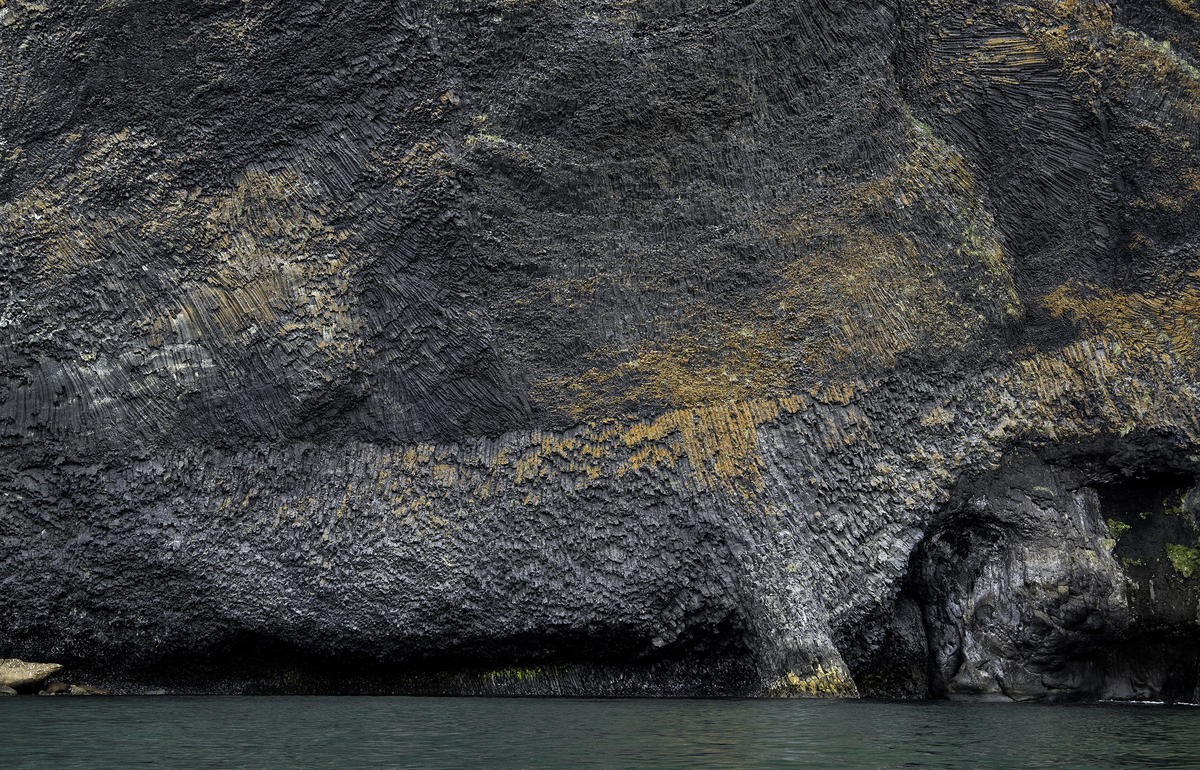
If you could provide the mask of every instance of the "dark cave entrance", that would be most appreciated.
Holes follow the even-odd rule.
[[[135,691],[146,685],[179,693],[411,695],[501,696],[518,695],[552,696],[585,694],[624,697],[636,695],[710,697],[752,693],[757,678],[753,655],[746,645],[747,633],[742,617],[732,614],[712,625],[695,628],[667,646],[654,647],[640,629],[614,626],[583,629],[552,629],[497,638],[452,639],[436,645],[422,639],[363,640],[356,649],[336,640],[321,649],[253,631],[232,632],[215,639],[201,649],[174,652],[134,665],[103,666],[87,673],[98,681],[112,681]]]
[[[1005,697],[1017,700],[1086,700],[1099,699],[1200,702],[1200,487],[1194,474],[1170,465],[1114,468],[1112,458],[1054,456],[1051,461],[1027,451],[1012,456],[996,471],[961,481],[939,519],[912,553],[907,578],[894,605],[853,636],[871,652],[847,661],[864,694],[876,697]]]

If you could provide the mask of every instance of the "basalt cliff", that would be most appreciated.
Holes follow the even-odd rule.
[[[113,691],[1080,698],[1200,701],[1200,2],[1182,0],[0,0],[0,656],[53,661]]]

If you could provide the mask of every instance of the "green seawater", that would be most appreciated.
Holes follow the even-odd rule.
[[[1089,768],[1200,767],[1200,709],[1145,706],[1044,706],[1001,704],[703,700],[632,700],[345,697],[196,697],[50,698],[0,697],[0,767],[7,768],[487,768],[772,768],[795,767],[838,768]]]

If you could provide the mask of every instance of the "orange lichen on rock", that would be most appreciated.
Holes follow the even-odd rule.
[[[1137,355],[1170,353],[1177,362],[1195,368],[1200,362],[1200,271],[1196,271],[1179,289],[1164,288],[1161,293],[1134,292],[1124,293],[1085,284],[1068,284],[1060,287],[1045,298],[1044,305],[1056,316],[1069,318],[1083,325],[1091,332]]]
[[[232,190],[213,199],[205,218],[201,242],[217,259],[203,283],[187,285],[176,318],[159,318],[155,323],[160,333],[171,327],[190,336],[270,333],[307,340],[330,355],[353,353],[361,343],[356,334],[358,325],[351,314],[350,281],[352,263],[332,228],[320,218],[315,192],[292,172],[273,174],[252,171],[246,173]]]
[[[1007,260],[1000,246],[992,218],[983,204],[970,168],[961,155],[936,138],[927,127],[910,117],[907,152],[888,174],[846,189],[837,207],[822,215],[804,214],[777,234],[803,254],[785,267],[780,287],[771,295],[771,313],[784,338],[801,352],[799,356],[809,370],[821,376],[895,366],[897,356],[916,349],[925,354],[962,348],[986,324],[1017,317],[1021,310]],[[914,220],[937,221],[936,239],[920,239]],[[960,203],[955,208],[943,205],[948,198]]]
[[[546,378],[535,386],[534,396],[575,421],[627,416],[639,405],[654,404],[666,409],[689,409],[781,397],[817,383],[850,384],[895,365],[903,354],[934,355],[963,348],[988,324],[1007,322],[1022,313],[1007,260],[967,161],[918,121],[907,115],[904,153],[881,175],[840,187],[834,207],[803,199],[771,221],[762,220],[755,235],[789,258],[778,265],[774,288],[733,308],[697,309],[684,320],[685,331],[647,340],[573,376]],[[560,302],[573,284],[561,283],[554,297]],[[594,292],[594,284],[580,282],[580,291]],[[930,221],[936,223],[933,236],[923,235]]]
[[[735,325],[731,322],[717,329],[707,340],[685,333],[660,343],[646,342],[639,346],[630,359],[610,369],[592,368],[573,378],[542,382],[540,392],[561,389],[567,397],[561,409],[575,420],[622,416],[627,403],[658,403],[670,407],[688,407],[779,397],[787,393],[790,365],[776,330],[749,323]]]
[[[681,458],[686,459],[693,477],[702,488],[721,489],[749,498],[763,489],[762,467],[757,430],[759,426],[778,419],[784,414],[799,411],[805,402],[793,397],[771,401],[759,400],[668,412],[649,422],[634,423],[621,437],[622,442],[634,451],[616,473],[621,476],[661,462],[672,463]]]

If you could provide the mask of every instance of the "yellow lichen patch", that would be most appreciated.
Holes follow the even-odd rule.
[[[529,148],[522,144],[508,140],[498,134],[488,131],[485,123],[476,123],[477,130],[466,137],[463,144],[464,149],[470,152],[494,156],[518,164],[538,166]]]
[[[760,400],[668,412],[650,422],[640,422],[630,426],[620,440],[633,451],[617,472],[618,476],[661,465],[671,465],[685,457],[693,476],[703,488],[720,489],[746,497],[754,496],[763,489],[762,462],[758,442],[758,427],[776,420],[785,413],[795,413],[803,403],[793,398],[784,400]]]
[[[489,671],[483,674],[483,678],[494,684],[507,684],[531,681],[541,678],[544,673],[542,667],[530,667],[526,668],[511,666],[506,668]]]
[[[804,206],[793,220],[766,231],[801,254],[784,268],[780,285],[761,312],[807,370],[828,378],[833,373],[894,366],[898,355],[915,350],[926,354],[962,348],[986,323],[1014,318],[1022,312],[1007,259],[999,244],[995,223],[983,203],[970,168],[962,156],[932,134],[928,127],[909,116],[906,137],[909,150],[887,174],[845,189],[835,207]],[[929,222],[937,223],[932,235],[918,240],[917,232],[929,232]]]
[[[806,253],[786,266],[781,287],[771,295],[773,322],[809,370],[821,375],[894,366],[898,356],[914,348],[930,353],[961,348],[988,322],[1020,312],[1008,267],[992,233],[985,237],[972,225],[964,223],[964,235],[953,253],[924,254],[910,236],[901,231],[871,229],[828,219],[819,223],[809,220],[792,229],[790,235]],[[886,195],[915,203],[923,198],[885,181],[870,185],[863,193],[867,200],[880,200]],[[969,281],[977,284],[977,296],[992,297],[984,308],[968,305],[953,287]],[[971,265],[976,272],[970,279],[960,275],[963,265]]]
[[[1178,215],[1188,208],[1195,204],[1200,194],[1200,169],[1194,168],[1187,168],[1179,174],[1177,178],[1173,180],[1176,184],[1169,194],[1165,193],[1157,193],[1148,200],[1144,198],[1134,200],[1133,207],[1147,209],[1159,209],[1174,215]],[[1137,233],[1135,237],[1145,238],[1143,234]]]
[[[538,392],[565,391],[567,398],[561,409],[575,420],[621,415],[626,404],[647,403],[686,407],[780,397],[786,394],[790,366],[778,335],[772,329],[752,324],[735,325],[731,323],[715,330],[715,336],[704,340],[686,332],[662,343],[647,342],[640,345],[631,359],[610,369],[591,368],[577,377],[542,382]]]
[[[601,431],[587,430],[567,435],[537,431],[531,435],[532,443],[513,460],[511,466],[513,486],[537,483],[558,475],[570,476],[576,478],[575,489],[583,488],[602,475],[600,459],[611,454],[611,448],[604,445],[615,435],[615,428],[610,427]],[[494,489],[497,479],[496,470],[508,464],[507,454],[499,455],[485,485]]]
[[[862,385],[841,381],[833,381],[831,382],[823,382],[808,389],[808,393],[819,403],[846,406],[851,402]]]
[[[176,160],[164,157],[156,140],[142,131],[126,129],[101,135],[88,142],[84,154],[67,176],[33,189],[0,208],[0,234],[24,263],[35,268],[39,276],[50,284],[64,281],[84,267],[93,266],[108,270],[120,269],[120,261],[112,259],[126,248],[120,241],[127,240],[131,232],[144,236],[176,218],[183,207],[183,198],[170,187],[176,171]],[[74,144],[82,138],[75,133],[63,139],[65,144]]]
[[[749,499],[763,489],[762,462],[756,429],[802,408],[807,402],[797,397],[775,400],[760,400],[666,412],[654,419],[588,425],[568,434],[534,432],[529,447],[511,453],[498,453],[485,474],[472,476],[475,499],[480,500],[521,487],[535,489],[546,484],[578,492],[597,482],[645,472],[663,471],[684,472],[699,488],[722,491]],[[524,492],[527,501],[539,497],[535,492]],[[414,466],[406,476],[420,475]]]
[[[1048,60],[1043,52],[1025,36],[1018,33],[996,34],[983,41],[982,45],[975,49],[963,64],[965,70],[969,72],[974,71],[996,83],[1008,85],[1019,85],[1025,69],[1046,64]]]
[[[351,309],[353,261],[318,192],[293,172],[246,171],[230,189],[211,193],[181,185],[177,175],[182,158],[166,155],[153,136],[138,128],[98,136],[86,144],[83,156],[69,175],[23,196],[0,210],[0,234],[36,272],[45,287],[58,287],[84,269],[103,274],[150,270],[170,285],[164,291],[174,300],[149,307],[149,298],[135,295],[126,299],[147,348],[214,337],[218,343],[248,344],[252,339],[278,337],[289,347],[322,350],[327,357],[347,358],[361,346]]]
[[[470,508],[493,498],[522,499],[526,505],[535,505],[546,488],[575,494],[597,483],[611,483],[624,476],[643,473],[666,473],[702,490],[719,491],[748,501],[764,488],[763,465],[757,429],[806,408],[811,402],[800,396],[772,400],[758,400],[667,412],[652,420],[612,421],[586,425],[566,433],[535,431],[526,435],[524,448],[510,446],[489,456],[474,455],[460,456],[446,448],[419,444],[389,456],[373,474],[375,494],[391,501],[394,513],[404,517],[454,498]]]
[[[970,166],[961,154],[934,135],[929,127],[908,115],[910,149],[892,174],[876,183],[866,185],[855,192],[877,209],[884,209],[888,200],[899,201],[902,207],[900,226],[907,225],[907,214],[941,219],[948,253],[936,262],[945,275],[972,279],[965,282],[984,302],[978,310],[987,318],[1017,318],[1021,310],[1009,262],[999,243],[995,222],[989,209],[985,206]],[[947,200],[954,200],[957,204],[947,212]]]
[[[1129,89],[1150,89],[1174,97],[1169,102],[1169,106],[1186,120],[1193,122],[1200,117],[1200,71],[1188,61],[1176,53],[1169,42],[1154,40],[1141,33],[1118,28],[1113,64],[1119,73],[1113,80]]]
[[[377,473],[374,489],[376,494],[382,494],[384,490],[390,482],[391,474],[390,468],[386,465],[381,465]]]
[[[962,349],[990,323],[1007,322],[1022,312],[1006,257],[967,161],[910,115],[904,133],[907,150],[887,172],[841,189],[833,207],[827,201],[799,200],[776,218],[758,221],[759,236],[792,258],[781,265],[774,288],[731,308],[693,307],[669,336],[645,339],[628,351],[594,351],[603,362],[574,375],[543,380],[534,387],[535,398],[576,421],[624,417],[649,406],[675,410],[781,398],[800,389],[845,390],[894,365],[902,355],[934,356]],[[557,283],[547,300],[568,305],[596,292],[595,278]],[[667,455],[647,446],[633,461],[663,463]]]
[[[453,487],[458,475],[457,469],[451,465],[440,463],[433,466],[431,473],[434,483],[443,487]]]
[[[1123,435],[1136,428],[1149,431],[1157,427],[1184,428],[1180,414],[1195,414],[1195,405],[1177,380],[1183,372],[1174,356],[1165,352],[1133,351],[1127,344],[1098,337],[1079,341],[1052,353],[1037,353],[1020,361],[996,383],[1006,398],[999,406],[1005,410],[987,437],[997,445],[1024,434],[1051,441],[1073,440],[1102,433]]]
[[[802,675],[789,671],[773,683],[769,689],[769,694],[774,697],[829,698],[858,698],[859,694],[857,687],[848,673],[841,665],[831,663],[828,667],[818,664],[810,674]]]
[[[450,182],[454,175],[451,156],[444,145],[431,141],[419,141],[400,152],[385,153],[378,151],[372,153],[372,160],[390,175],[396,188],[408,190],[424,189],[428,185],[437,185]]]
[[[1166,0],[1166,5],[1174,11],[1196,21],[1200,21],[1200,12],[1195,5],[1194,0]]]
[[[1114,342],[1135,354],[1158,353],[1167,350],[1181,363],[1193,367],[1200,363],[1197,357],[1200,352],[1200,286],[1196,281],[1200,276],[1200,272],[1189,276],[1190,281],[1179,291],[1164,290],[1160,293],[1123,293],[1084,284],[1068,284],[1060,287],[1045,298],[1044,304],[1053,315],[1069,317],[1110,342]]]
[[[954,410],[948,409],[940,405],[935,407],[921,417],[920,422],[923,427],[942,427],[950,425],[955,421],[956,417]]]
[[[1168,42],[1154,40],[1139,32],[1127,29],[1116,23],[1110,4],[1077,0],[1040,0],[1031,6],[1012,4],[1003,7],[1003,15],[1021,31],[1027,39],[1058,64],[1075,85],[1096,98],[1102,91],[1118,101],[1135,100],[1148,88],[1175,97],[1165,105],[1195,118],[1200,108],[1200,75],[1192,65],[1175,53]],[[1176,0],[1177,10],[1189,8],[1183,0]]]
[[[920,265],[896,265],[906,270],[906,281],[930,285],[930,291],[939,292],[939,285],[954,285],[960,292],[976,295],[970,310],[984,318],[997,319],[1018,316],[1020,307],[1007,258],[1000,246],[993,217],[983,201],[970,166],[962,155],[935,135],[927,125],[906,113],[906,153],[886,175],[846,189],[835,208],[820,215],[805,214],[781,235],[813,251],[848,249],[850,259],[863,260],[863,249],[916,250]],[[927,230],[929,221],[936,223],[934,238],[918,247],[913,243],[916,232]],[[951,296],[952,303],[966,305],[961,297]]]
[[[346,489],[346,491],[336,511],[336,518],[341,518],[346,514],[349,509],[350,502],[354,494],[354,483],[348,483]]]
[[[417,445],[406,448],[401,456],[400,463],[401,469],[407,474],[411,475],[415,473],[424,465],[430,462],[434,455],[436,448],[433,444],[417,444]]]
[[[923,344],[964,342],[980,321],[955,312],[954,304],[943,283],[923,274],[925,266],[912,241],[904,236],[887,237],[867,230],[857,230],[826,243],[826,248],[790,264],[785,273],[786,286],[773,294],[782,313],[796,307],[796,329],[809,328],[809,333],[795,341],[802,351],[802,360],[813,371],[826,376],[846,368],[893,367],[898,354]]]
[[[330,225],[322,218],[326,213],[315,191],[292,172],[271,173],[248,171],[230,191],[210,199],[199,236],[213,262],[203,281],[184,284],[178,309],[145,322],[151,332],[161,336],[173,333],[190,339],[213,335],[223,338],[277,336],[293,347],[310,344],[328,357],[347,357],[361,347],[357,322],[352,315],[352,260]]]
[[[488,471],[479,483],[474,487],[473,493],[475,500],[487,500],[499,491],[501,483],[501,469],[505,468],[508,462],[508,452],[507,448],[502,447],[492,456]]]
[[[1037,0],[1033,2],[980,3],[968,12],[964,4],[922,0],[917,7],[935,38],[930,54],[921,60],[916,78],[929,104],[944,102],[947,106],[971,104],[975,94],[998,84],[1027,99],[1047,87],[1066,87],[1061,97],[1075,102],[1075,109],[1100,110],[1111,124],[1129,126],[1147,135],[1144,163],[1131,155],[1131,166],[1140,166],[1136,185],[1145,198],[1134,203],[1135,207],[1158,208],[1171,215],[1195,204],[1186,176],[1196,172],[1195,125],[1200,116],[1200,72],[1180,47],[1184,44],[1177,35],[1160,41],[1116,22],[1113,3],[1088,0]],[[1084,173],[1072,156],[1071,142],[1085,141],[1066,126],[1049,128],[1065,142],[1059,151],[1041,160],[1042,166],[1075,174]],[[1057,109],[1038,110],[1036,117],[1050,125],[1070,115],[1065,102]],[[1185,16],[1196,7],[1194,0],[1158,0]]]

